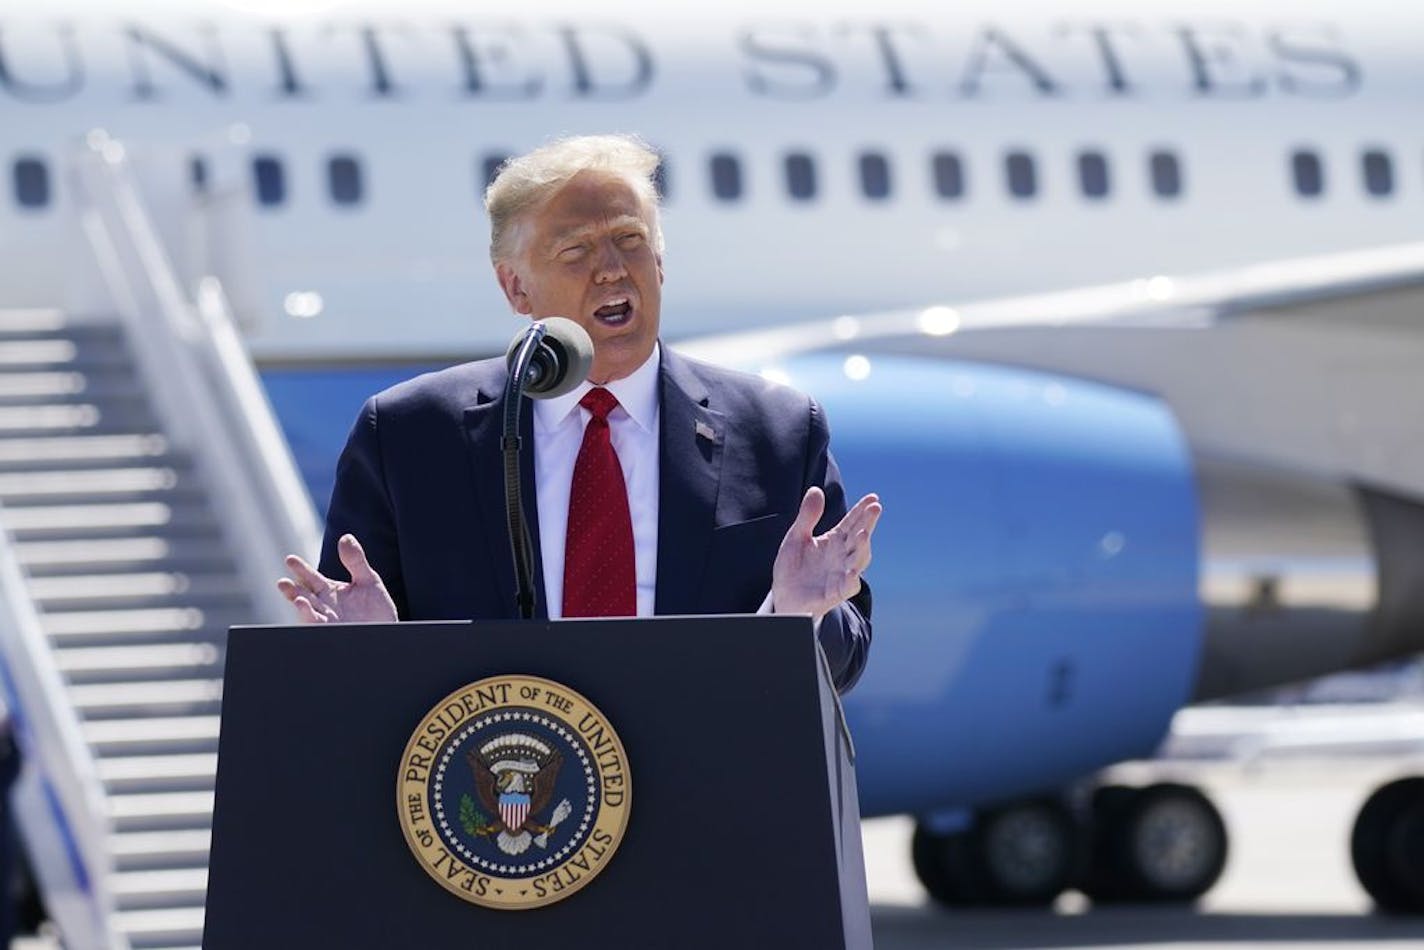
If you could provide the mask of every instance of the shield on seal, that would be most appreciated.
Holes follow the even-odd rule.
[[[518,832],[528,817],[531,801],[531,796],[523,793],[501,793],[498,801],[500,816],[506,827],[511,833]]]

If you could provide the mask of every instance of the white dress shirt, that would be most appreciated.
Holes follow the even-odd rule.
[[[658,392],[660,349],[656,344],[650,357],[630,375],[604,386],[616,397],[620,405],[609,414],[610,438],[620,463],[626,485],[634,539],[637,616],[652,616],[655,602],[660,483],[659,432],[660,401]],[[562,615],[563,583],[569,500],[574,469],[590,413],[578,403],[593,386],[586,381],[573,391],[558,398],[534,401],[534,464],[542,565],[548,617],[558,620]]]

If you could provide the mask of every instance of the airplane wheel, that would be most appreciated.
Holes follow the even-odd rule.
[[[1093,802],[1094,828],[1092,866],[1082,890],[1096,902],[1124,901],[1191,902],[1215,885],[1225,865],[1228,847],[1225,825],[1213,804],[1197,789],[1177,784],[1159,784],[1140,790],[1114,786],[1098,789]]]
[[[1376,790],[1361,809],[1354,826],[1351,845],[1353,863],[1359,881],[1381,910],[1396,913],[1424,913],[1424,778],[1406,778],[1389,783]]]
[[[918,827],[912,847],[915,866],[922,883],[936,901],[951,906],[993,905],[1047,906],[1067,887],[1074,875],[1081,851],[1078,826],[1064,804],[1055,800],[1046,799],[1018,803],[978,813],[972,829],[954,834],[937,835]]]
[[[979,903],[981,899],[974,882],[965,878],[965,857],[967,832],[942,834],[929,831],[921,824],[917,824],[912,841],[912,862],[918,878],[933,900],[945,906],[965,906]]]

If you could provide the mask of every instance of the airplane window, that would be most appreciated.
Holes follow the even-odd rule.
[[[1094,151],[1080,152],[1077,162],[1081,191],[1088,198],[1104,198],[1109,190],[1109,175],[1107,161],[1102,153]]]
[[[335,155],[328,160],[328,184],[331,200],[337,205],[353,205],[359,203],[363,196],[363,185],[360,166],[355,158],[349,155]]]
[[[280,205],[286,198],[284,169],[280,159],[271,155],[261,155],[254,157],[252,165],[257,198],[260,204],[266,206]]]
[[[939,197],[946,199],[958,199],[964,195],[964,176],[962,163],[959,155],[951,152],[937,152],[932,157],[932,173],[936,192]]]
[[[1164,151],[1156,151],[1150,154],[1149,163],[1153,190],[1158,196],[1172,198],[1179,196],[1182,190],[1182,179],[1179,161],[1175,153]]]
[[[861,189],[864,196],[873,200],[883,200],[889,197],[891,187],[889,162],[882,153],[874,152],[861,153],[858,161]]]
[[[51,197],[48,167],[42,159],[26,157],[15,160],[13,168],[13,184],[16,203],[23,208],[38,209],[48,205]]]
[[[1300,195],[1308,197],[1316,197],[1322,194],[1324,185],[1322,165],[1317,152],[1306,150],[1296,150],[1291,157],[1291,167],[1295,190]]]
[[[719,201],[734,201],[741,198],[743,186],[740,161],[737,156],[727,153],[718,153],[711,156],[710,167],[713,193]]]
[[[490,153],[484,156],[481,165],[481,183],[480,190],[482,194],[493,181],[503,164],[509,156],[502,153]]]
[[[1032,156],[1024,152],[1009,152],[1005,158],[1005,167],[1007,183],[1010,194],[1017,198],[1024,199],[1033,197],[1037,191],[1036,169]]]
[[[1370,195],[1378,197],[1386,196],[1392,193],[1394,187],[1391,158],[1385,151],[1372,149],[1362,153],[1362,168],[1366,190]]]
[[[784,161],[787,191],[792,198],[799,201],[811,200],[815,197],[817,189],[815,166],[812,157],[805,153],[796,152],[787,154]]]
[[[201,195],[208,192],[208,167],[206,159],[201,156],[194,155],[189,158],[189,180],[194,193]]]

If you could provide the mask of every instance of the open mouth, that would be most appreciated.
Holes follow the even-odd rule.
[[[598,307],[593,314],[597,321],[607,326],[617,326],[627,322],[631,315],[632,309],[630,301],[626,298],[618,298]]]

